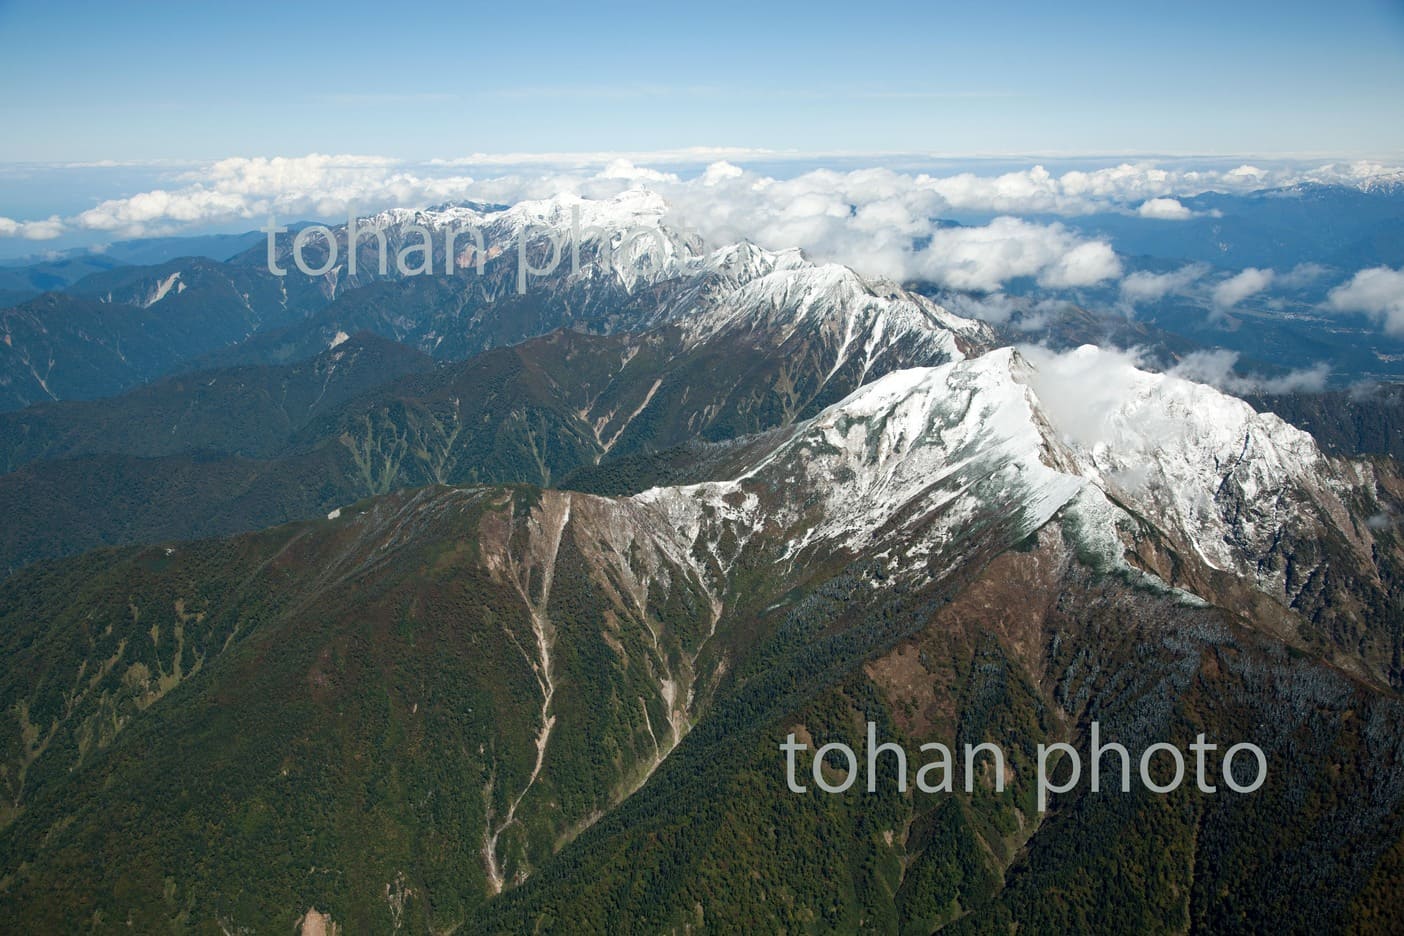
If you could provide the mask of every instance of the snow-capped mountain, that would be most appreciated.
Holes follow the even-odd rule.
[[[937,367],[898,370],[872,382],[770,442],[761,459],[734,478],[680,488],[655,488],[637,496],[664,511],[690,544],[725,568],[747,544],[765,543],[765,559],[793,567],[839,550],[857,554],[880,549],[899,572],[938,578],[970,559],[977,549],[1012,546],[1060,514],[1076,528],[1080,543],[1103,567],[1150,577],[1214,603],[1248,587],[1272,598],[1284,613],[1307,614],[1311,593],[1333,578],[1350,575],[1369,591],[1380,586],[1369,516],[1391,497],[1371,465],[1326,457],[1309,435],[1212,387],[1138,369],[1124,354],[1086,346],[1066,355],[1004,348]],[[1332,613],[1358,627],[1363,623],[1351,601],[1338,601]],[[1372,652],[1374,678],[1389,681],[1383,643]]]
[[[634,330],[677,322],[699,343],[719,331],[742,328],[752,333],[778,328],[781,344],[796,328],[820,328],[836,331],[842,344],[873,353],[875,347],[940,328],[976,345],[992,338],[987,325],[954,315],[930,300],[886,281],[868,281],[843,265],[812,263],[796,249],[769,250],[749,242],[712,245],[673,225],[668,204],[657,193],[634,189],[606,200],[564,195],[497,208],[450,206],[432,210],[393,209],[357,221],[357,277],[347,274],[346,225],[334,229],[340,260],[327,275],[334,291],[379,277],[379,257],[394,258],[408,244],[423,244],[426,231],[437,271],[448,268],[443,252],[454,231],[452,269],[471,287],[468,294],[493,301],[538,291],[571,304],[575,322],[587,319],[590,310],[610,303],[623,307],[611,328]],[[291,238],[278,242],[280,261],[291,265]],[[386,275],[393,279],[401,274],[387,258]],[[371,232],[379,232],[387,242],[383,252]],[[479,253],[475,238],[464,231],[481,233],[483,249]]]

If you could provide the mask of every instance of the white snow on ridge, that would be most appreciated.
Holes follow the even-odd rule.
[[[896,372],[862,388],[821,415],[790,443],[807,474],[846,479],[823,490],[827,505],[812,537],[848,539],[856,547],[906,506],[921,497],[923,512],[946,507],[950,518],[941,525],[950,536],[956,534],[958,521],[988,508],[990,499],[1005,493],[1028,515],[1027,532],[1042,525],[1083,486],[1083,480],[1048,467],[1044,459],[1045,444],[1037,423],[1034,400],[1024,387],[1008,379],[1014,352],[1005,348],[969,361]]]
[[[1195,550],[1207,565],[1247,578],[1263,590],[1281,595],[1281,582],[1255,565],[1286,527],[1309,536],[1317,519],[1301,510],[1303,497],[1313,499],[1350,538],[1350,517],[1339,497],[1347,482],[1309,435],[1209,386],[1138,369],[1128,355],[1087,346],[1066,354],[1005,348],[949,364],[896,371],[867,384],[805,423],[797,425],[759,462],[735,480],[645,491],[636,498],[661,510],[684,538],[714,550],[724,524],[749,534],[768,529],[791,559],[818,542],[862,550],[899,529],[909,556],[919,559],[964,534],[973,519],[1015,519],[1019,533],[1031,532],[1065,508],[1082,518],[1085,535],[1108,564],[1126,566],[1119,528],[1135,526],[1109,495]]]
[[[688,515],[687,501],[753,528],[757,517],[740,517],[730,506],[738,492],[779,491],[788,493],[769,518],[788,537],[787,555],[797,555],[814,542],[830,542],[860,549],[873,544],[881,529],[908,509],[917,508],[904,524],[928,519],[940,512],[927,535],[943,540],[958,536],[966,522],[979,512],[1017,510],[1025,533],[1042,525],[1086,484],[1084,479],[1049,467],[1031,392],[1009,377],[1015,351],[1007,349],[937,367],[895,371],[863,387],[794,430],[765,460],[734,481],[644,492],[639,498],[660,504],[689,531],[699,530],[702,522]]]
[[[780,325],[788,334],[826,319],[850,337],[866,336],[870,358],[882,349],[873,345],[871,333],[876,328],[886,346],[903,339],[924,340],[941,334],[940,342],[954,349],[949,331],[983,342],[990,337],[984,324],[955,315],[927,299],[880,280],[868,280],[843,265],[812,263],[797,249],[769,250],[747,241],[713,246],[677,226],[687,220],[670,216],[670,205],[656,192],[634,188],[608,199],[590,199],[569,193],[520,202],[502,210],[482,211],[463,206],[424,211],[390,209],[360,223],[390,229],[417,224],[436,231],[470,224],[482,231],[489,255],[495,250],[514,255],[522,236],[547,251],[532,262],[545,265],[556,255],[555,275],[569,272],[578,258],[581,278],[612,276],[631,293],[642,286],[672,280],[696,283],[701,292],[680,291],[685,301],[675,307],[665,305],[658,323],[675,320],[689,329],[698,342],[722,330]],[[957,355],[939,352],[932,361],[949,360]]]

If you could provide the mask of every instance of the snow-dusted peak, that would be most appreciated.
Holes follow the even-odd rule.
[[[724,305],[712,316],[711,325],[718,330],[740,319],[753,327],[765,327],[773,324],[778,313],[788,324],[795,325],[831,310],[857,306],[873,297],[856,273],[836,264],[791,263],[770,270],[741,284]]]
[[[985,325],[955,316],[925,298],[893,287],[876,288],[853,270],[837,264],[814,264],[795,255],[776,255],[774,268],[717,297],[711,306],[689,311],[678,319],[697,343],[727,333],[778,347],[796,338],[816,340],[826,346],[828,377],[848,368],[860,385],[871,375],[914,364],[939,364],[964,357],[961,339],[976,347],[992,340]]]
[[[795,319],[814,319],[834,310],[879,309],[892,319],[902,318],[908,324],[930,327],[934,325],[953,331],[973,334],[985,330],[979,322],[954,315],[931,301],[881,281],[875,283],[866,279],[848,267],[832,263],[817,264],[787,258],[788,262],[776,265],[772,270],[741,285],[729,303],[733,310],[748,310],[763,314],[778,310],[792,311]]]
[[[591,228],[612,234],[638,229],[658,229],[668,211],[668,204],[662,196],[654,192],[641,189],[631,189],[607,199],[589,199],[574,193],[563,193],[545,199],[522,201],[493,216],[491,220],[504,222],[517,232],[529,226],[559,230],[568,230],[577,223],[581,229]]]
[[[1220,570],[1238,570],[1249,561],[1248,554],[1297,517],[1303,492],[1344,519],[1334,482],[1337,472],[1309,435],[1271,414],[1258,414],[1245,402],[1206,385],[1138,368],[1130,355],[1088,345],[1063,355],[1027,348],[1024,366],[1015,366],[1014,376],[1031,387],[1054,436],[1066,446],[1080,473],[1122,501],[1185,536],[1204,560]]]
[[[907,554],[919,559],[959,541],[977,517],[998,513],[1020,537],[1044,524],[1085,485],[1084,479],[1050,468],[1033,398],[1028,388],[1011,379],[1013,351],[1003,350],[941,366],[898,370],[864,386],[794,430],[761,461],[735,481],[645,492],[639,497],[662,505],[684,530],[705,534],[704,516],[729,518],[737,527],[756,527],[756,505],[771,507],[767,522],[782,535],[787,556],[797,556],[816,543],[862,550],[896,529],[921,526],[921,535],[896,537]],[[772,492],[788,492],[776,503]]]
[[[1024,536],[1064,510],[1087,548],[1107,565],[1130,569],[1127,556],[1147,522],[1210,568],[1235,575],[1290,605],[1291,595],[1280,565],[1262,564],[1282,539],[1312,540],[1325,522],[1351,543],[1362,543],[1341,497],[1359,479],[1323,456],[1310,436],[1209,386],[1141,370],[1128,355],[1088,347],[1066,354],[1006,348],[940,366],[902,369],[874,380],[777,439],[754,465],[733,480],[644,492],[639,499],[661,509],[686,538],[707,550],[764,533],[776,544],[777,558],[795,561],[816,545],[860,550],[881,547],[910,567],[939,573],[978,531],[998,528],[1006,538]]]
[[[1130,354],[1086,345],[1060,355],[1038,348],[1023,348],[1021,358],[1028,363],[1015,375],[1034,388],[1052,425],[1069,444],[1096,457],[1135,459],[1148,452],[1166,452],[1194,459],[1193,449],[1208,450],[1221,456],[1241,449],[1245,436],[1259,436],[1276,448],[1290,451],[1294,459],[1321,457],[1311,436],[1271,414],[1258,414],[1245,402],[1213,387],[1171,375],[1142,370]]]
[[[740,242],[720,246],[693,260],[691,268],[697,272],[710,272],[734,287],[743,285],[773,272],[803,268],[812,266],[797,247],[773,252],[746,240]]]
[[[392,232],[409,225],[419,225],[432,231],[456,227],[472,226],[496,236],[501,247],[514,242],[524,231],[528,237],[556,237],[568,242],[575,228],[587,239],[641,229],[658,229],[668,210],[666,201],[655,193],[642,190],[630,190],[608,199],[588,199],[573,193],[563,193],[547,198],[522,201],[507,207],[477,207],[469,205],[449,205],[426,209],[392,208],[359,219],[358,225]]]

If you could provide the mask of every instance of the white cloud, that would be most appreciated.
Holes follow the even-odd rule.
[[[701,148],[660,153],[486,154],[416,164],[377,156],[312,154],[299,157],[231,158],[179,173],[168,186],[106,201],[71,218],[42,221],[0,220],[0,236],[46,238],[76,229],[134,238],[241,222],[256,226],[273,213],[283,220],[343,217],[349,207],[366,214],[388,207],[418,207],[462,199],[506,203],[570,193],[598,199],[643,186],[664,195],[680,218],[712,244],[749,239],[768,247],[800,247],[816,259],[844,262],[865,273],[900,279],[922,277],[952,288],[994,292],[1015,277],[1030,277],[1051,288],[1087,286],[1119,277],[1122,266],[1108,242],[1083,238],[1062,226],[999,216],[982,227],[943,227],[933,220],[961,210],[1005,214],[1044,212],[1072,215],[1096,211],[1132,211],[1158,217],[1179,216],[1184,207],[1175,196],[1215,189],[1237,191],[1293,181],[1346,179],[1364,185],[1400,172],[1374,164],[1326,165],[1310,171],[1240,167],[1229,171],[1161,167],[1149,162],[1054,174],[1041,166],[992,176],[912,174],[879,167],[842,172],[818,168],[784,179],[744,170],[735,163],[748,158],[799,159],[801,154],[723,148]],[[1123,285],[1123,298],[1133,302],[1188,289],[1201,273],[1133,274]],[[1245,271],[1215,289],[1216,301],[1225,308],[1265,287],[1272,271]],[[687,179],[660,166],[697,165],[712,160],[701,174]],[[459,174],[464,167],[493,167],[489,179]]]
[[[1190,214],[1175,196],[1189,196],[1211,191],[1242,192],[1303,182],[1334,183],[1367,186],[1389,180],[1404,179],[1404,170],[1375,163],[1327,164],[1307,170],[1287,166],[1271,170],[1245,165],[1231,170],[1166,168],[1145,161],[1088,171],[1070,171],[1056,176],[1041,165],[996,176],[979,176],[969,172],[947,177],[918,175],[913,184],[932,188],[954,209],[1018,214],[1047,213],[1074,215],[1122,210],[1140,202],[1143,216],[1182,219]]]
[[[350,205],[367,212],[395,206],[419,207],[441,201],[470,199],[512,201],[564,192],[608,197],[630,183],[677,189],[736,186],[766,193],[771,200],[809,193],[844,201],[862,212],[869,201],[887,201],[886,209],[898,216],[932,217],[962,211],[1000,214],[1126,212],[1135,204],[1142,216],[1181,219],[1188,211],[1176,197],[1211,191],[1242,191],[1306,181],[1331,182],[1365,186],[1404,177],[1404,170],[1367,162],[1322,165],[1312,169],[1241,166],[1232,170],[1172,168],[1141,162],[1056,175],[1040,165],[999,175],[902,173],[880,167],[844,173],[817,169],[783,180],[743,172],[734,163],[748,159],[798,162],[823,158],[822,154],[731,148],[700,148],[638,153],[479,154],[415,164],[379,156],[310,154],[302,157],[230,158],[186,171],[175,178],[178,185],[109,200],[64,222],[63,227],[116,232],[125,236],[174,232],[194,226],[265,218],[271,211],[285,217],[338,216]],[[700,178],[688,181],[656,167],[711,164]],[[14,223],[0,227],[2,236],[53,236],[56,227],[48,221],[27,235]],[[458,174],[466,166],[496,173],[486,180]]]
[[[1122,298],[1132,303],[1157,301],[1171,294],[1184,294],[1210,270],[1206,264],[1189,264],[1174,271],[1159,274],[1143,271],[1131,273],[1123,279],[1120,285]]]
[[[374,156],[312,154],[299,158],[230,158],[181,175],[182,187],[152,190],[124,198],[107,200],[69,220],[70,227],[111,232],[130,237],[178,231],[192,226],[242,220],[262,220],[272,213],[286,218],[340,216],[351,206],[370,210],[398,206],[420,206],[434,202],[471,197],[474,179],[460,176],[425,176],[401,170],[395,160]]]
[[[1287,374],[1271,378],[1248,378],[1255,380],[1262,391],[1267,393],[1320,392],[1324,389],[1331,370],[1330,365],[1323,361],[1309,368],[1288,372]]]
[[[992,177],[965,173],[943,178],[917,176],[917,182],[933,188],[955,209],[1019,213],[1054,213],[1072,215],[1119,210],[1119,206],[1175,193],[1194,194],[1213,188],[1218,184],[1236,188],[1242,186],[1231,182],[1221,173],[1167,170],[1148,163],[1124,163],[1117,166],[1089,171],[1073,170],[1056,177],[1041,165]]]
[[[1080,314],[1080,306],[1066,299],[1054,298],[1035,299],[1031,296],[1012,296],[1003,292],[980,294],[951,291],[940,291],[934,296],[942,306],[963,317],[979,319],[993,324],[1008,325],[1016,331],[1031,332],[1043,329],[1052,321],[1068,314]]]
[[[1099,241],[1081,242],[1065,252],[1039,275],[1039,281],[1042,285],[1056,288],[1088,286],[1118,277],[1121,273],[1120,262],[1109,244]]]
[[[1076,315],[1081,311],[1074,303],[1054,298],[1045,298],[1037,301],[1024,311],[1018,321],[1013,324],[1016,329],[1027,332],[1038,331],[1048,326],[1049,322],[1069,313]]]
[[[1077,349],[1061,353],[1039,346],[1024,346],[1019,350],[1034,366],[1031,382],[1045,411],[1063,436],[1084,447],[1092,448],[1115,434],[1115,413],[1130,399],[1134,397],[1140,363],[1138,352],[1085,345]]]
[[[1168,197],[1156,197],[1142,203],[1137,210],[1137,214],[1142,217],[1163,220],[1185,220],[1192,217],[1193,213],[1177,199]]]
[[[1245,180],[1250,184],[1256,185],[1264,183],[1268,177],[1267,171],[1248,164],[1244,164],[1232,170],[1227,174],[1229,178],[1241,180]]]
[[[960,293],[943,294],[940,298],[941,304],[955,314],[996,324],[1006,324],[1016,311],[1023,311],[1023,305],[1020,301],[1001,292],[997,292],[983,296]]]
[[[1041,284],[1051,287],[1088,286],[1120,275],[1120,264],[1110,246],[1103,242],[1086,241],[1059,224],[1042,225],[1002,216],[981,227],[947,227],[934,231],[927,247],[914,256],[911,273],[953,289],[994,291],[1007,281],[1019,277],[1036,277]]]
[[[174,192],[159,189],[122,199],[106,201],[76,217],[78,226],[92,230],[117,231],[140,233],[151,223],[191,222],[237,217],[253,217],[247,201],[237,194],[196,188]]]
[[[1322,363],[1274,377],[1238,374],[1235,369],[1240,356],[1238,352],[1228,350],[1195,351],[1185,356],[1169,373],[1182,378],[1212,385],[1232,393],[1262,392],[1276,394],[1296,392],[1319,392],[1324,390],[1330,373],[1329,365]]]
[[[296,158],[238,158],[223,160],[180,178],[186,183],[104,202],[70,220],[72,226],[127,237],[173,232],[202,223],[263,222],[271,213],[284,221],[309,217],[338,218],[352,207],[360,213],[468,199],[508,203],[569,193],[587,197],[610,197],[632,187],[653,189],[669,201],[674,218],[714,245],[748,239],[771,248],[799,247],[817,260],[847,263],[864,273],[899,279],[922,277],[952,288],[992,291],[1014,277],[1033,277],[1047,287],[1082,287],[1120,275],[1120,265],[1109,243],[1086,240],[1059,224],[1038,224],[1003,216],[982,227],[943,227],[935,220],[950,207],[936,180],[878,168],[849,171],[813,170],[785,180],[748,172],[727,161],[715,162],[691,180],[614,157],[594,171],[530,172],[483,179],[429,172],[376,156],[314,154]],[[1023,185],[1010,175],[1002,185],[1013,192]]]
[[[0,217],[0,237],[17,237],[33,240],[43,240],[52,239],[62,235],[64,228],[63,222],[56,216],[46,220],[34,221],[18,221],[5,217]]]
[[[612,161],[603,168],[599,174],[599,178],[606,179],[622,179],[634,182],[649,182],[653,183],[678,182],[680,178],[675,174],[667,173],[645,167],[640,167],[635,165],[627,159],[617,159]]]
[[[1261,292],[1271,285],[1275,275],[1273,270],[1250,267],[1217,284],[1212,291],[1212,298],[1215,306],[1221,309],[1230,309],[1251,296]]]
[[[1147,376],[1148,368],[1139,349],[1126,350],[1088,345],[1060,353],[1041,345],[1023,345],[1018,350],[1034,365],[1029,379],[1052,425],[1066,438],[1089,449],[1106,442],[1137,436],[1149,444],[1159,444],[1184,430],[1182,417],[1163,407],[1137,407],[1135,423],[1126,422],[1128,401],[1145,400],[1148,386],[1160,381]],[[1267,392],[1318,391],[1324,387],[1326,369],[1322,366],[1272,379],[1238,376],[1231,370],[1239,355],[1231,351],[1210,351],[1188,356],[1180,366],[1166,373],[1169,378],[1209,384],[1232,394],[1258,390]],[[1118,479],[1124,483],[1137,481],[1135,474]]]
[[[699,180],[705,185],[713,185],[718,184],[728,179],[734,179],[744,176],[745,172],[742,168],[724,160],[710,163]]]
[[[1328,302],[1331,308],[1341,311],[1365,313],[1382,324],[1386,332],[1393,335],[1404,334],[1404,269],[1395,270],[1383,266],[1359,271],[1346,283],[1335,288],[1329,293]]]
[[[1285,274],[1279,274],[1275,279],[1275,285],[1280,288],[1295,289],[1307,286],[1326,275],[1330,272],[1330,268],[1321,264],[1310,262],[1305,262],[1298,264]]]

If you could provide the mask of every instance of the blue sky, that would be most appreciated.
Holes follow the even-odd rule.
[[[421,159],[478,152],[644,150],[703,145],[794,149],[808,152],[1317,154],[1392,158],[1404,152],[1404,5],[1397,1],[1142,3],[704,3],[453,4],[365,5],[0,2],[0,162],[206,160],[229,156],[348,152]]]

